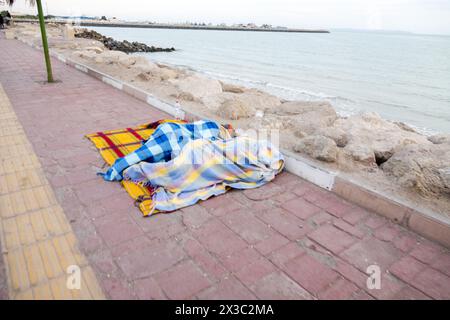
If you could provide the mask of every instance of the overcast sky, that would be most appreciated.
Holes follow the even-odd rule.
[[[56,15],[81,15],[114,17],[130,20],[147,20],[159,22],[182,22],[186,21],[197,22],[227,23],[228,24],[253,22],[259,24],[266,23],[291,27],[308,28],[322,28],[326,29],[341,28],[369,29],[374,30],[395,30],[434,34],[450,34],[450,0],[219,0],[71,0],[43,0],[44,11]],[[17,0],[12,11],[21,11],[25,10],[24,0]]]

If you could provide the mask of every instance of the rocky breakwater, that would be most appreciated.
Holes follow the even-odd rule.
[[[121,51],[126,53],[143,52],[171,52],[176,50],[172,47],[173,48],[164,48],[149,46],[143,43],[137,42],[130,42],[126,40],[122,41],[115,40],[111,37],[107,37],[93,30],[84,29],[80,29],[76,31],[75,37],[89,39],[98,41],[102,43],[107,49],[112,50]]]
[[[105,72],[150,92],[165,100],[173,102],[179,100],[184,107],[210,118],[232,124],[235,128],[270,129],[279,130],[280,143],[282,148],[294,151],[321,162],[327,167],[345,172],[362,181],[368,181],[372,184],[387,186],[391,190],[397,190],[395,186],[399,186],[414,198],[420,195],[432,201],[442,203],[440,212],[447,212],[450,201],[450,135],[440,135],[428,137],[417,132],[405,124],[386,120],[375,113],[365,113],[344,117],[338,115],[330,103],[323,101],[286,101],[262,91],[226,83],[189,71],[178,69],[152,62],[141,56],[129,55],[123,52],[104,49],[102,43],[95,44],[91,43],[81,43],[77,51],[69,51],[72,57]]]

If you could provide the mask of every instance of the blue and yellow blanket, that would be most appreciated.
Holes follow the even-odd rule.
[[[146,215],[156,212],[166,212],[171,211],[194,204],[200,200],[205,200],[214,195],[224,194],[229,188],[243,189],[256,188],[270,181],[283,169],[284,161],[282,154],[266,140],[257,140],[246,136],[232,137],[227,128],[213,121],[199,121],[191,123],[169,122],[161,123],[140,147],[124,156],[116,159],[114,163],[103,176],[105,180],[114,181],[132,182],[140,186],[147,187],[150,191],[151,203],[146,208]]]

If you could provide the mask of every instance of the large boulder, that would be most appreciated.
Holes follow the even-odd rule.
[[[95,62],[102,63],[110,64],[114,63],[118,63],[120,59],[124,59],[129,56],[125,53],[120,51],[111,50],[107,50],[97,55],[98,61]]]
[[[323,101],[288,101],[290,102],[285,102],[276,108],[273,109],[272,112],[279,115],[302,115],[308,113],[314,112],[315,113],[319,113],[325,116],[336,116],[336,112],[329,102]]]
[[[96,46],[87,46],[89,47],[85,47],[84,50],[92,51],[96,53],[97,54],[99,54],[103,52],[104,50],[103,48]]]
[[[141,72],[147,72],[148,70],[157,68],[156,64],[155,64],[151,62],[143,56],[138,56],[129,55],[121,57],[120,57],[118,61],[119,65],[121,65],[128,68],[134,68]]]
[[[365,149],[363,153],[366,153],[366,146],[373,154],[378,164],[385,162],[393,155],[395,151],[409,144],[431,144],[426,137],[417,133],[405,130],[393,123],[383,119],[377,113],[363,113],[365,114],[355,115],[348,118],[342,118],[335,121],[333,127],[343,131],[348,135],[349,141],[344,150],[355,158],[361,157],[361,149]]]
[[[277,116],[268,114],[261,117],[256,116],[248,125],[249,129],[262,130],[278,130],[285,129],[286,125],[286,122],[281,119]]]
[[[336,145],[339,147],[345,147],[348,143],[349,138],[347,134],[344,130],[338,128],[332,127],[323,127],[325,128],[320,128],[317,132],[318,135],[321,135],[329,138],[335,141]]]
[[[450,194],[450,144],[411,144],[404,147],[398,151],[386,162],[381,167],[383,171],[397,181],[403,186],[417,191],[423,195],[428,196],[445,195],[449,198]]]
[[[438,134],[428,137],[428,140],[434,144],[441,144],[445,143],[450,144],[450,134]]]
[[[77,50],[79,51],[74,51],[72,54],[73,57],[77,57],[82,58],[88,60],[94,60],[97,56],[97,55],[94,51],[88,50]]]
[[[201,99],[202,104],[207,108],[215,112],[228,100],[233,99],[235,99],[237,95],[233,93],[229,92],[222,92],[220,93],[206,96]]]
[[[193,75],[185,78],[179,79],[173,79],[169,81],[179,90],[183,92],[189,93],[196,99],[200,99],[206,96],[216,94],[222,92],[222,87],[219,81],[217,80],[198,75]]]
[[[269,94],[255,89],[249,89],[238,95],[239,99],[245,104],[259,110],[263,111],[267,113],[270,110],[277,108],[281,103],[280,99],[275,96]]]
[[[244,93],[246,89],[246,88],[232,84],[221,82],[223,92],[240,93]]]
[[[175,79],[178,77],[178,73],[172,69],[155,67],[154,67],[150,65],[148,66],[142,67],[144,66],[137,67],[139,73],[138,73],[137,77],[142,80],[148,81],[149,80],[164,81],[168,80]],[[187,96],[191,96],[193,95],[188,92],[181,92],[183,93]]]
[[[350,156],[353,160],[358,162],[364,165],[371,166],[377,165],[376,164],[376,160],[375,155],[373,149],[366,145],[363,145],[355,143],[351,143],[345,146],[344,153]]]
[[[147,62],[137,62],[131,66],[132,69],[139,73],[145,73],[149,72],[154,71],[158,68],[155,64],[149,61],[145,61]]]
[[[136,63],[136,61],[135,57],[131,56],[126,56],[119,58],[118,63],[119,65],[124,67],[129,68]]]
[[[337,115],[333,107],[327,102],[292,101],[288,102],[285,102],[276,108],[269,111],[280,116],[285,117],[286,121],[296,136],[300,137],[317,134],[322,135],[317,132],[318,130],[329,126],[337,119]]]
[[[256,109],[252,106],[247,104],[239,98],[230,99],[225,101],[217,111],[217,115],[225,119],[236,120],[244,118],[249,118],[255,115]]]
[[[338,153],[338,149],[335,142],[331,139],[326,137],[317,135],[308,136],[299,140],[299,141],[294,147],[294,151],[307,154],[312,157],[319,160],[327,162],[335,162],[337,158]]]

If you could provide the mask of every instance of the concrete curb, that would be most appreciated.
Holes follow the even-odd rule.
[[[282,150],[286,160],[286,167],[287,171],[334,193],[347,200],[383,216],[394,222],[412,230],[423,236],[450,248],[450,219],[423,208],[418,208],[400,199],[393,198],[392,195],[386,195],[362,185],[358,182],[352,181],[338,172],[331,171],[311,161],[289,151]],[[156,97],[143,90],[121,81],[99,71],[58,54],[51,52],[52,56],[64,63],[90,75],[160,110],[175,117],[176,111],[175,106]],[[189,121],[201,119],[201,115],[184,110],[184,119]],[[26,43],[34,48],[38,47],[31,43]]]

